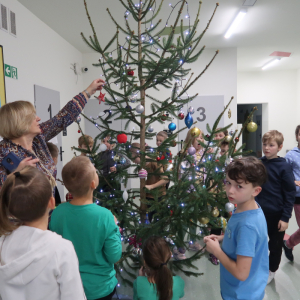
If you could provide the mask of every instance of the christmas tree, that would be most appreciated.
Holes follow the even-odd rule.
[[[107,10],[116,27],[116,33],[105,47],[101,45],[89,14],[87,4],[84,0],[85,8],[93,33],[88,39],[82,34],[83,39],[89,47],[100,54],[100,60],[93,65],[101,69],[106,82],[104,88],[105,94],[101,92],[98,99],[109,105],[109,118],[101,118],[94,120],[82,114],[100,130],[92,149],[84,150],[76,149],[89,153],[99,173],[100,181],[105,182],[106,190],[98,189],[95,193],[95,201],[111,210],[117,217],[122,227],[122,234],[126,248],[121,259],[115,269],[125,282],[131,283],[136,277],[136,271],[139,267],[142,242],[151,235],[164,236],[172,249],[174,246],[186,248],[186,240],[200,239],[211,228],[221,228],[225,226],[228,214],[224,208],[227,200],[223,187],[224,169],[230,158],[241,154],[241,149],[235,149],[241,133],[233,132],[224,138],[229,142],[229,152],[225,155],[219,156],[219,142],[214,140],[214,135],[231,127],[232,123],[224,128],[218,128],[219,121],[229,106],[232,98],[211,128],[207,124],[208,135],[199,143],[203,148],[200,160],[196,162],[193,156],[193,148],[190,141],[184,144],[178,155],[170,156],[170,148],[177,145],[176,139],[178,134],[175,123],[169,123],[170,135],[158,148],[146,148],[146,140],[152,139],[157,134],[153,132],[153,123],[158,122],[162,124],[176,118],[182,119],[184,114],[182,108],[193,100],[198,95],[188,96],[187,92],[191,86],[197,82],[214,60],[218,52],[217,50],[202,72],[194,78],[188,65],[198,60],[205,47],[199,48],[200,43],[212,20],[218,6],[217,4],[202,34],[197,34],[201,4],[200,2],[194,23],[187,28],[183,26],[182,14],[186,9],[188,15],[188,2],[184,0],[171,7],[171,13],[177,13],[174,23],[170,26],[167,21],[157,20],[164,0],[144,0],[134,4],[132,0],[120,0],[120,4],[124,7],[124,26],[115,20],[111,12]],[[110,143],[116,145],[112,153],[119,166],[118,172],[103,176],[101,172],[103,162],[98,154],[97,140],[110,136]],[[159,174],[170,181],[170,187],[162,197],[158,188],[149,191],[145,188],[146,176],[154,176],[158,173],[145,173],[149,162],[155,162],[164,169],[163,174]],[[172,261],[171,268],[175,271],[181,270],[187,275],[200,276],[199,271],[192,272],[190,268],[197,269],[193,263],[203,254],[199,250],[192,257],[178,261]],[[133,173],[128,172],[129,168],[123,166],[125,156],[132,160],[135,152],[140,156],[140,165],[131,164],[136,168]],[[170,90],[170,97],[166,99],[158,99],[150,93],[161,88]],[[129,179],[140,176],[140,190],[125,188]],[[110,127],[111,120],[122,120],[124,127],[117,131]],[[185,123],[189,129],[193,126],[192,110],[185,116]],[[196,137],[201,133],[196,126],[192,131],[191,139]],[[145,112],[145,105],[148,100],[151,104],[151,112]],[[148,219],[148,212],[155,212],[151,224]],[[151,194],[154,200],[150,201],[146,199],[146,193]],[[138,130],[129,130],[130,124],[134,124]],[[125,191],[120,189],[120,182],[124,183]],[[136,103],[136,108],[132,110],[131,103]],[[133,147],[135,142],[139,143],[140,147]],[[123,276],[122,270],[128,275]]]

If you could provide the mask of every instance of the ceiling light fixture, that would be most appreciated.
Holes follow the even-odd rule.
[[[281,60],[281,58],[276,58],[272,60],[265,64],[262,68],[262,70],[264,70],[276,64],[277,62]]]
[[[229,38],[240,23],[246,14],[247,13],[247,9],[244,9],[244,8],[240,10],[238,14],[234,20],[231,24],[224,37],[227,38]]]

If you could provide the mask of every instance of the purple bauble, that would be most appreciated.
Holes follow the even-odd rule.
[[[196,153],[196,149],[192,146],[188,148],[188,151],[189,155],[194,155]]]
[[[138,173],[139,178],[143,179],[148,177],[146,176],[148,175],[146,170],[145,169],[141,169]]]
[[[184,254],[186,251],[186,249],[182,247],[179,247],[178,250],[181,254]]]

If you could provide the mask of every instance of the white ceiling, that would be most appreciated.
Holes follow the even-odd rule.
[[[253,7],[248,7],[248,11],[237,31],[230,39],[224,39],[224,34],[235,16],[243,6],[244,0],[219,0],[220,5],[208,31],[203,39],[203,43],[208,47],[222,50],[225,47],[238,47],[238,71],[258,71],[267,62],[273,58],[268,56],[274,51],[284,51],[292,53],[291,57],[282,59],[279,63],[269,70],[300,69],[300,0],[258,0]],[[89,37],[92,33],[85,11],[83,0],[17,0],[71,44],[83,53],[94,52],[81,40],[80,31]],[[103,46],[108,42],[116,31],[116,27],[110,18],[106,10],[107,6],[116,20],[123,26],[124,22],[123,16],[126,10],[119,0],[87,0],[87,5],[99,39]],[[203,0],[200,17],[199,33],[204,29],[215,7],[215,0]],[[169,3],[175,4],[179,0],[165,0],[159,16],[163,21],[162,28],[171,11]],[[192,24],[195,17],[199,0],[189,0],[188,5]],[[188,25],[188,19],[184,19],[184,25]],[[187,15],[185,9],[183,16]],[[128,19],[133,21],[132,16]]]

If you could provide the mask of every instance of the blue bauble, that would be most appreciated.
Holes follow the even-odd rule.
[[[119,164],[123,164],[122,165],[126,163],[126,159],[123,157],[121,157],[119,162],[121,163]]]
[[[172,123],[169,124],[168,127],[170,131],[172,131],[176,130],[176,124],[172,122]]]
[[[186,125],[190,130],[190,128],[193,124],[193,118],[190,113],[189,111],[185,119],[185,123]]]

